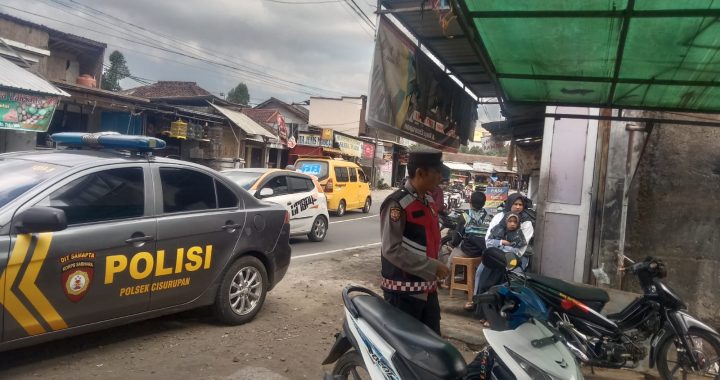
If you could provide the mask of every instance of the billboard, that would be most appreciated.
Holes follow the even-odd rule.
[[[58,96],[32,94],[5,90],[0,90],[0,129],[7,129],[37,132],[47,132],[54,113],[60,99]]]
[[[369,126],[442,150],[456,152],[461,143],[466,143],[473,130],[477,116],[477,102],[446,74],[383,15],[379,24],[372,69],[366,121]]]

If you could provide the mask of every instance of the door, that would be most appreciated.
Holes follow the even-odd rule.
[[[570,281],[583,282],[585,275],[588,229],[592,197],[591,191],[593,183],[598,124],[597,120],[547,118],[544,131],[538,200],[538,216],[536,230],[535,250],[536,254],[535,261],[539,258],[541,274]],[[557,113],[576,114],[583,116],[598,115],[598,109],[557,107]],[[548,107],[548,113],[555,113],[555,107]]]
[[[303,177],[291,175],[286,177],[289,185],[289,190],[292,195],[291,204],[289,210],[292,222],[296,224],[296,230],[300,233],[304,233],[309,232],[318,213],[318,197],[317,192],[311,179]]]
[[[269,175],[264,181],[264,183],[259,186],[257,194],[260,194],[261,191],[266,188],[273,190],[273,195],[265,198],[261,198],[262,200],[282,205],[290,214],[290,235],[301,232],[295,216],[292,215],[291,208],[294,197],[291,193],[288,184],[287,176],[283,174]]]
[[[349,172],[349,183],[348,187],[352,189],[352,194],[353,202],[351,208],[359,208],[363,206],[364,199],[361,200],[361,193],[360,188],[361,184],[359,180],[356,168],[348,168]]]
[[[151,212],[153,204],[147,164],[107,166],[75,174],[48,189],[18,211],[34,206],[47,206],[64,209],[69,227],[62,231],[51,233],[15,235],[11,236],[13,246],[6,273],[6,302],[10,296],[17,302],[6,304],[4,319],[4,341],[144,312],[148,310],[150,291],[141,291],[151,280],[143,274],[147,271],[147,260],[155,251],[156,223]]]
[[[353,197],[354,189],[349,188],[349,178],[350,180],[348,169],[347,167],[342,167],[336,166],[334,169],[335,177],[336,181],[334,185],[333,193],[335,193],[333,196],[338,199],[338,203],[341,200],[345,200],[346,204],[346,209],[352,209],[355,201]]]
[[[230,256],[234,253],[235,246],[241,235],[246,221],[244,211],[235,194],[217,178],[199,169],[175,165],[153,165],[153,176],[156,190],[156,212],[158,216],[157,251],[151,289],[152,295],[150,306],[152,310],[190,302],[200,296],[221,273]]]

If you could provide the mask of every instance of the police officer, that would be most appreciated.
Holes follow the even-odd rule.
[[[441,152],[414,152],[409,154],[408,169],[409,177],[404,186],[387,197],[383,203],[380,210],[382,247],[381,252],[382,284],[385,300],[424,323],[440,335],[440,310],[437,293],[437,282],[449,274],[449,268],[439,261],[440,235],[438,216],[429,192],[437,186],[442,179],[443,165]]]

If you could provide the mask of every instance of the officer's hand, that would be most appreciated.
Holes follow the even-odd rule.
[[[436,277],[439,279],[444,279],[448,277],[450,273],[450,269],[445,264],[441,263],[439,263],[436,270]]]
[[[504,246],[507,246],[511,244],[508,240],[501,240],[501,244]]]

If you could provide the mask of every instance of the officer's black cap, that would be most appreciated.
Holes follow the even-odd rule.
[[[411,152],[409,155],[409,164],[417,168],[431,169],[435,169],[439,171],[444,171],[444,167],[442,159],[442,152]]]
[[[433,150],[434,151],[422,151],[410,152],[408,160],[408,170],[413,172],[418,168],[429,169],[433,169],[441,172],[444,180],[449,180],[450,176],[450,171],[448,167],[443,164],[442,157],[442,152]]]

